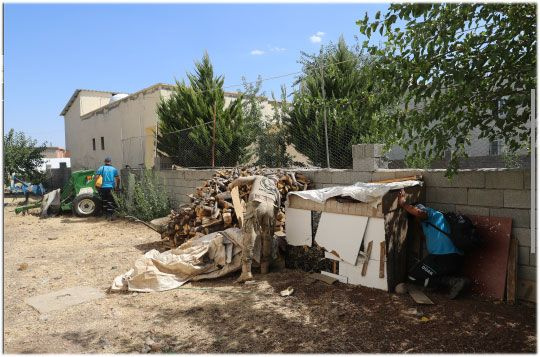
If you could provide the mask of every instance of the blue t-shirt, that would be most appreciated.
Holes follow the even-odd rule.
[[[102,177],[102,188],[114,188],[115,186],[115,177],[118,177],[118,173],[117,169],[110,165],[104,165],[100,167],[99,167],[97,171],[96,170],[96,175],[101,175]]]
[[[462,251],[455,247],[450,238],[426,222],[429,222],[445,232],[450,233],[450,228],[443,214],[440,212],[428,207],[418,207],[427,213],[427,218],[422,224],[423,232],[426,238],[427,253],[437,255],[456,253],[462,255],[464,255]]]

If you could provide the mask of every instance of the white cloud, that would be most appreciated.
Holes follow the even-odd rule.
[[[265,52],[261,50],[256,49],[254,50],[253,50],[249,53],[252,55],[263,55]]]
[[[283,48],[276,46],[272,47],[270,47],[270,51],[273,52],[282,52],[286,50],[286,48]]]
[[[317,32],[317,33],[311,36],[310,37],[310,41],[313,43],[320,43],[322,41],[322,37],[326,34],[324,32],[320,31]]]

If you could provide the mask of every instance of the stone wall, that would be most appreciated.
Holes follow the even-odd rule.
[[[380,169],[383,164],[381,146],[370,144],[353,146],[353,170],[321,169],[300,169],[296,172],[301,172],[313,181],[315,188],[319,188],[403,177],[419,174],[423,175],[425,186],[425,204],[441,211],[458,211],[467,214],[512,218],[512,235],[518,239],[519,245],[518,270],[518,297],[524,300],[536,301],[536,255],[531,253],[531,170],[515,169],[490,169],[462,170],[450,181],[444,176],[445,170],[402,170]],[[185,170],[164,171],[159,172],[168,191],[176,204],[189,203],[187,195],[193,193],[195,189],[212,176],[215,170]]]

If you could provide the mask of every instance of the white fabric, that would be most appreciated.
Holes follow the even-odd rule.
[[[48,216],[48,208],[51,207],[60,208],[61,201],[60,200],[61,196],[60,192],[61,190],[60,189],[56,189],[44,195],[41,205],[41,217],[44,218]]]
[[[296,195],[302,198],[320,203],[323,203],[330,198],[338,196],[350,197],[361,202],[370,203],[375,207],[381,200],[382,196],[391,190],[414,186],[421,186],[423,182],[415,180],[410,180],[408,181],[386,183],[368,183],[358,182],[349,186],[340,186],[330,187],[314,190],[296,191],[288,193],[291,195]]]
[[[237,228],[230,228],[222,232],[217,232],[187,241],[179,247],[160,253],[155,249],[148,252],[136,261],[133,268],[127,272],[115,278],[111,287],[111,291],[121,291],[125,290],[142,292],[163,291],[179,287],[191,280],[200,280],[220,277],[240,269],[241,265],[241,255],[242,247],[241,230]]]

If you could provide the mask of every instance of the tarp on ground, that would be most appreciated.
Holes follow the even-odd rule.
[[[216,232],[190,240],[178,247],[161,253],[155,249],[148,252],[135,261],[134,267],[127,272],[114,278],[110,291],[126,291],[149,292],[170,290],[181,286],[189,281],[217,278],[241,269],[242,234],[240,228],[230,228],[224,231]],[[254,251],[260,252],[260,243],[255,246]],[[254,260],[258,261],[259,253],[254,256]]]
[[[385,183],[368,183],[358,182],[349,186],[342,186],[328,187],[320,189],[290,192],[289,195],[296,195],[302,198],[320,203],[323,203],[330,198],[339,196],[343,197],[347,197],[376,206],[380,203],[382,198],[388,191],[403,188],[422,185],[422,181],[414,180],[410,180],[406,181]]]

